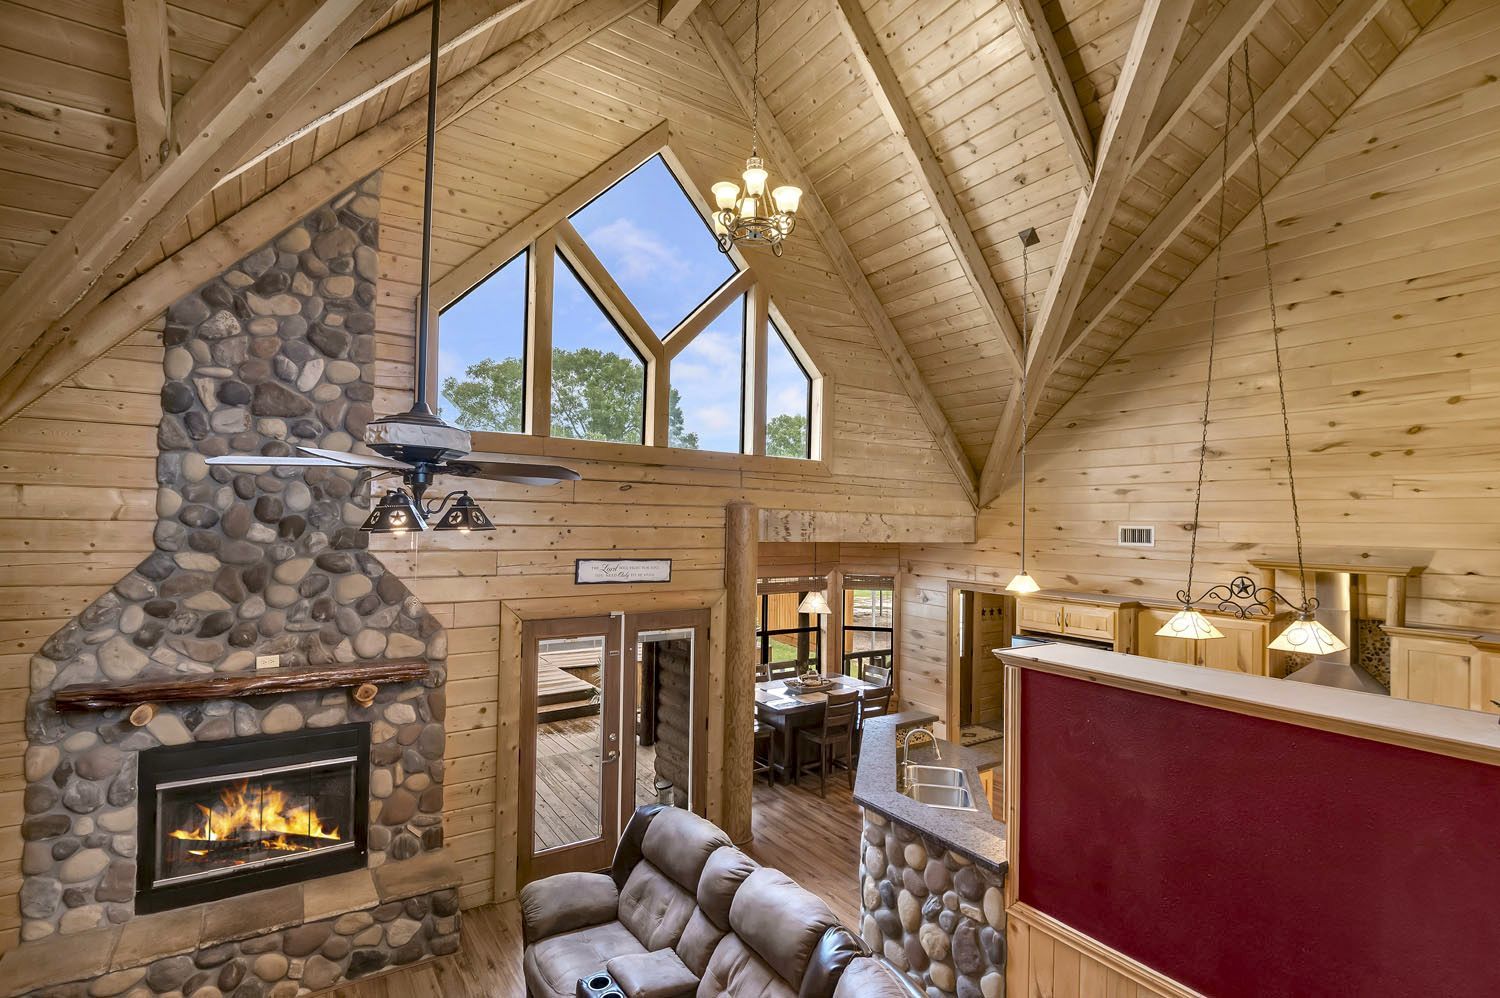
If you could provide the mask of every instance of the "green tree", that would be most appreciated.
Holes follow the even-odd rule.
[[[808,457],[808,421],[806,415],[796,414],[781,414],[768,421],[766,428],[766,455],[773,456],[804,458]]]
[[[553,436],[635,443],[642,439],[644,373],[640,361],[588,347],[571,350],[556,350],[553,355],[551,404]],[[486,359],[468,367],[463,380],[451,376],[443,380],[442,394],[455,408],[454,422],[467,429],[517,433],[522,431],[524,369],[519,357],[500,360]],[[685,432],[685,420],[678,391],[671,388],[669,399],[669,444],[674,447],[698,449],[698,434]]]

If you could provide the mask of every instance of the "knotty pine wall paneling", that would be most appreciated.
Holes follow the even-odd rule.
[[[1451,3],[1268,195],[1286,379],[1306,544],[1358,553],[1407,548],[1431,553],[1430,567],[1412,583],[1408,617],[1416,623],[1500,630],[1500,435],[1500,85],[1500,6],[1479,0]],[[1185,580],[1198,452],[1212,267],[1211,256],[1033,439],[1028,466],[1028,568],[1044,587],[1170,599]],[[1219,581],[1245,571],[1254,556],[1291,551],[1293,544],[1258,218],[1254,212],[1227,238],[1197,579]],[[975,545],[902,545],[902,683],[910,696],[926,689],[927,709],[943,711],[947,580],[1004,583],[1018,567],[1019,494],[1013,487],[980,515]],[[1157,525],[1155,549],[1117,547],[1116,528],[1123,523]],[[1372,598],[1368,613],[1383,614],[1383,597]]]

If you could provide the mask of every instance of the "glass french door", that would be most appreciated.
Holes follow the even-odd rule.
[[[531,621],[522,625],[522,751],[521,756],[520,879],[523,883],[559,872],[599,870],[609,866],[622,829],[637,806],[662,802],[703,812],[705,803],[701,760],[707,724],[706,686],[700,679],[706,666],[708,611],[665,611],[652,613]]]

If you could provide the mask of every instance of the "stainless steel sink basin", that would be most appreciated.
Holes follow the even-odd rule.
[[[917,802],[933,807],[962,810],[975,810],[969,790],[962,786],[944,786],[925,784],[913,784],[904,791],[905,795]]]
[[[911,764],[906,769],[907,783],[967,788],[967,779],[964,771],[956,768]]]

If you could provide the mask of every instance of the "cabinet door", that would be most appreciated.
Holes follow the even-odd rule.
[[[1475,658],[1468,646],[1438,641],[1426,641],[1395,638],[1392,642],[1392,695],[1420,702],[1464,708],[1471,708]]]
[[[1479,709],[1491,713],[1500,713],[1500,708],[1494,701],[1500,701],[1500,652],[1488,652],[1479,656],[1478,665],[1480,672],[1480,698]]]
[[[1024,599],[1018,601],[1018,629],[1023,630],[1057,634],[1063,633],[1063,604],[1053,601]]]
[[[1115,637],[1117,610],[1084,606],[1064,606],[1064,634],[1113,642]]]
[[[1175,614],[1172,610],[1144,608],[1139,611],[1137,619],[1137,655],[1183,664],[1198,665],[1199,646],[1202,642],[1182,638],[1158,636],[1156,632]]]
[[[1265,622],[1254,620],[1239,620],[1233,617],[1212,616],[1211,620],[1225,638],[1202,641],[1202,664],[1210,668],[1251,675],[1267,675],[1268,628]]]

